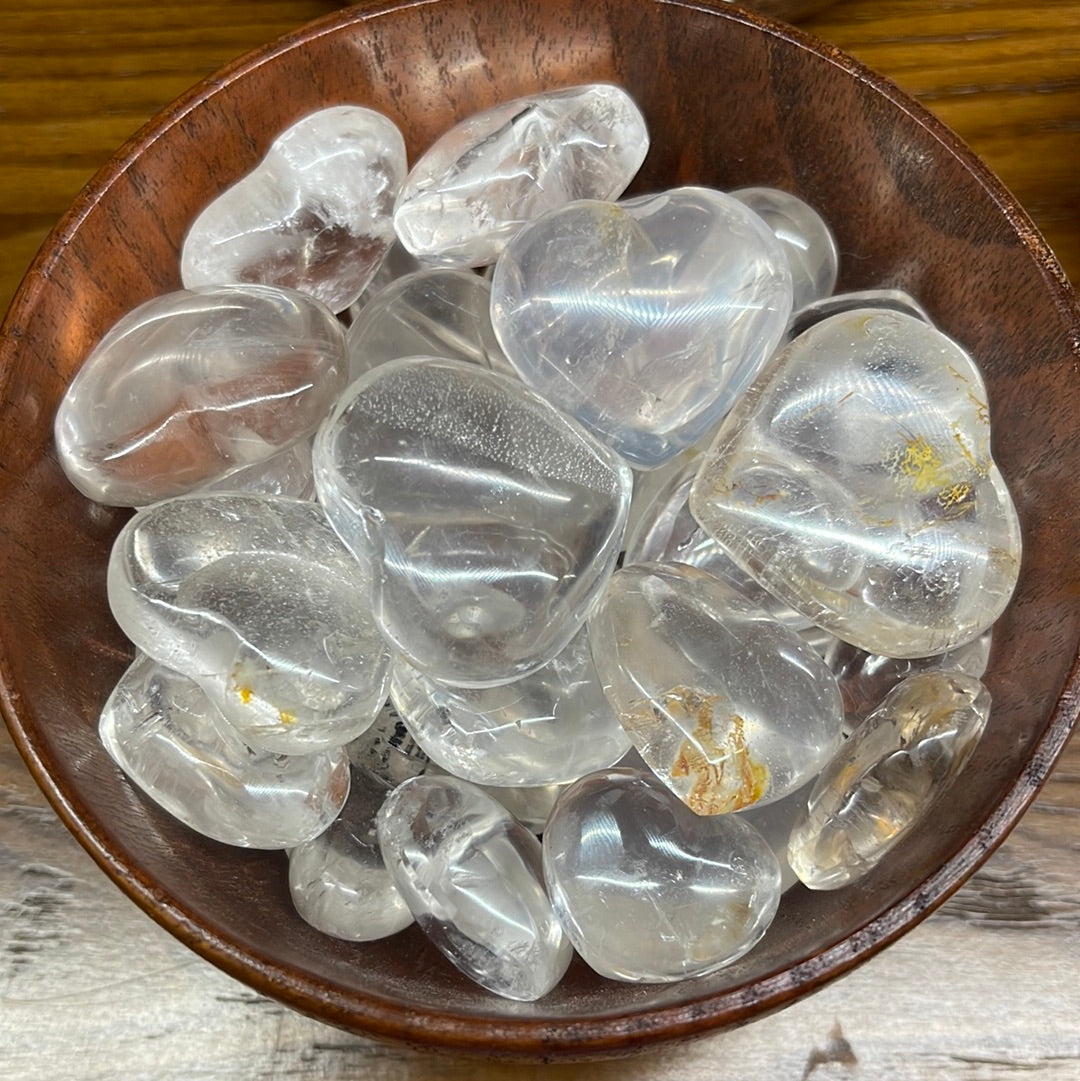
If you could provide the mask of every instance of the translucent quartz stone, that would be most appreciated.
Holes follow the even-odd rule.
[[[394,238],[392,215],[394,201],[407,169],[404,141],[395,124],[383,115],[359,106],[342,105],[316,111],[295,123],[276,138],[257,168],[214,199],[196,218],[182,244],[181,276],[186,287],[229,282],[258,282],[294,288],[317,297],[336,313],[345,309],[356,300],[389,250]]]
[[[798,819],[805,812],[806,802],[814,783],[813,778],[795,791],[776,801],[764,805],[756,804],[737,812],[739,818],[757,830],[775,855],[781,872],[780,888],[783,893],[797,882],[798,878],[788,862],[787,851],[791,830]]]
[[[1022,547],[1017,516],[1003,479],[990,454],[990,428],[985,386],[973,360],[957,343],[915,317],[878,310],[860,310],[831,317],[809,329],[780,353],[727,417],[702,464],[689,498],[694,517],[768,590],[831,633],[871,653],[916,658],[945,651],[979,636],[1001,614],[1016,583]]]
[[[344,329],[325,307],[303,294],[260,286],[225,286],[171,293],[154,298],[122,317],[96,346],[68,386],[55,417],[55,436],[61,464],[72,483],[89,498],[110,505],[139,506],[190,491],[242,466],[262,462],[313,432],[347,382]]]
[[[692,515],[687,502],[700,460],[691,462],[681,473],[671,477],[667,487],[656,493],[653,504],[642,513],[636,535],[627,542],[624,565],[649,562],[680,563],[695,567],[723,580],[748,601],[761,608],[770,616],[797,631],[806,631],[814,626],[806,617],[772,595],[736,564],[718,541],[705,532]]]
[[[319,836],[289,851],[289,889],[295,909],[306,922],[329,936],[352,941],[370,941],[390,936],[413,922],[412,916],[383,860],[376,832],[376,816],[389,790],[377,777],[362,770],[353,770],[350,794],[337,820]]]
[[[543,786],[497,787],[484,786],[484,791],[497,800],[515,819],[534,833],[542,834],[551,811],[558,799],[568,786],[564,785],[545,785]]]
[[[439,138],[416,163],[401,188],[394,211],[394,226],[403,245],[421,259],[447,266],[478,267],[494,262],[508,241],[523,224],[574,199],[614,199],[622,193],[643,162],[650,143],[643,116],[621,87],[592,83],[510,101],[464,119]]]
[[[371,618],[369,582],[315,503],[240,493],[183,496],[145,509],[130,520],[115,540],[108,567],[108,596],[112,611],[123,632],[146,654],[196,680],[249,745],[286,754],[301,754],[350,742],[369,726],[386,699],[390,655]]]
[[[284,849],[306,842],[329,827],[345,803],[350,784],[348,760],[342,750],[289,756],[251,750],[237,735],[196,683],[141,654],[123,675],[104,706],[98,729],[104,748],[127,776],[163,809],[194,830],[225,844],[261,849]]]
[[[588,622],[593,656],[605,689],[635,747],[649,767],[695,814],[714,815],[781,798],[807,781],[829,760],[839,741],[843,713],[837,682],[818,654],[794,632],[745,600],[729,584],[691,566],[650,563],[625,566],[614,574],[604,600]]]
[[[410,733],[393,704],[388,700],[370,727],[346,746],[350,761],[355,768],[381,780],[387,788],[391,788],[411,777],[425,773],[432,765],[429,758]]]
[[[393,282],[407,275],[423,269],[424,265],[407,251],[399,242],[395,240],[383,260],[359,297],[348,307],[346,318],[350,325],[368,303]]]
[[[372,568],[376,620],[399,653],[430,677],[457,686],[485,686],[511,681],[545,665],[570,642],[596,601],[620,551],[632,482],[630,468],[583,429],[512,378],[461,361],[429,359],[396,360],[380,366],[353,384],[317,436],[314,457],[317,489],[330,520],[360,561]]]
[[[849,734],[877,706],[892,688],[914,673],[934,669],[961,671],[972,677],[982,678],[988,663],[993,631],[988,630],[974,640],[944,653],[924,658],[898,659],[870,654],[838,639],[833,639],[824,654],[824,659],[837,678],[845,708],[845,729]]]
[[[580,419],[638,468],[655,468],[693,444],[721,418],[780,342],[792,307],[791,273],[779,242],[758,215],[732,197],[704,188],[687,187],[616,203],[576,201],[524,228],[508,245],[495,270],[492,285],[492,321],[502,348],[523,380],[556,405]]]
[[[803,883],[814,889],[836,889],[861,879],[922,818],[969,758],[984,728],[990,712],[990,696],[979,680],[963,673],[937,670],[911,675],[889,693],[880,706],[869,715],[816,780],[803,815],[791,831],[788,860]]]
[[[406,724],[428,756],[452,774],[481,785],[505,786],[562,784],[615,763],[626,753],[630,743],[606,698],[591,657],[587,632],[583,628],[552,662],[513,683],[484,688],[458,688],[435,683],[399,657],[392,663],[390,695]]]
[[[396,280],[371,299],[358,314],[346,337],[351,380],[389,360],[412,356],[438,356],[477,363],[487,368],[514,374],[496,339],[490,321],[491,285],[472,271],[432,268]]]
[[[813,207],[793,194],[772,187],[748,187],[729,192],[732,196],[759,214],[774,233],[784,249],[792,274],[794,307],[798,308],[830,295],[835,287],[839,269],[839,253],[829,226]]]
[[[244,466],[197,489],[201,493],[216,491],[244,491],[300,499],[314,499],[314,483],[311,459],[311,440],[305,439],[263,461]]]
[[[789,342],[811,327],[831,316],[862,309],[875,309],[893,311],[919,318],[928,324],[933,322],[918,302],[905,291],[897,289],[876,289],[850,292],[823,297],[793,311],[788,326],[786,338]]]
[[[389,795],[378,815],[378,834],[383,856],[420,927],[458,968],[490,991],[511,999],[530,1002],[543,996],[559,982],[571,959],[572,949],[548,901],[542,881],[540,842],[491,797],[467,782],[450,776],[422,776],[404,782]]]
[[[712,973],[742,956],[760,940],[775,915],[779,903],[781,873],[775,855],[758,832],[738,815],[696,816],[650,774],[622,769],[589,775],[571,786],[559,799],[547,823],[543,839],[544,873],[552,903],[574,946],[589,965],[603,976],[630,982],[665,982]]]

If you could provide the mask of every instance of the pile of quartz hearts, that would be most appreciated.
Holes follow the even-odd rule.
[[[189,826],[227,844],[288,850],[292,893],[300,915],[330,935],[376,939],[416,922],[457,966],[495,993],[531,1001],[555,987],[575,950],[603,976],[662,982],[710,973],[740,957],[764,935],[787,883],[834,889],[867,874],[937,798],[972,752],[990,710],[981,682],[990,633],[1015,584],[1021,550],[1015,509],[992,458],[985,389],[973,360],[900,291],[834,295],[838,258],[830,230],[808,204],[780,190],[683,187],[619,201],[649,147],[643,115],[620,88],[591,84],[511,102],[464,120],[407,169],[404,142],[393,122],[360,106],[329,107],[284,131],[256,170],[212,201],[191,226],[182,251],[183,290],[151,300],[119,320],[77,372],[55,420],[62,467],[89,499],[139,509],[116,538],[108,569],[108,601],[138,655],[104,707],[99,728],[108,753],[141,789]]]

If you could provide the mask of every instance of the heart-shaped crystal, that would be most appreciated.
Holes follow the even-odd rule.
[[[578,201],[551,213],[519,232],[497,263],[492,285],[492,321],[504,351],[522,378],[552,402],[577,417],[637,467],[655,468],[698,440],[724,414],[779,343],[792,307],[792,280],[784,250],[761,218],[738,200],[715,190],[688,187],[621,202]]]
[[[374,614],[384,634],[409,662],[432,678],[455,686],[490,686],[511,681],[550,662],[577,633],[602,590],[620,549],[633,481],[629,467],[581,427],[512,378],[462,361],[414,358],[384,363],[354,383],[318,434],[314,452],[316,486],[331,523],[374,578]]]
[[[709,974],[742,956],[762,937],[776,913],[780,896],[781,871],[777,859],[762,836],[739,815],[696,816],[648,773],[623,768],[591,775],[573,784],[558,798],[543,836],[544,874],[553,905],[574,946],[591,967],[604,976],[630,982],[665,982]]]
[[[317,111],[301,119],[276,138],[257,168],[217,197],[196,218],[183,242],[181,275],[186,287],[231,282],[257,282],[290,287],[313,295],[339,313],[355,301],[378,268],[394,239],[392,208],[406,170],[405,145],[399,130],[387,117],[361,106],[341,105]]]
[[[986,389],[974,361],[958,343],[917,318],[894,312],[864,310],[835,315],[810,328],[779,354],[724,421],[691,490],[691,510],[699,522],[769,591],[831,633],[871,653],[895,657],[920,657],[943,652],[978,636],[995,621],[1007,603],[1018,576],[1021,546],[1019,522],[1004,480],[992,458]]]

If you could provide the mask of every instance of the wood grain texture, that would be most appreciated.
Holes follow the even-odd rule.
[[[941,1078],[986,1081],[1029,1076],[1058,1081],[1080,1077],[1078,865],[1080,842],[1080,752],[1069,749],[1043,793],[996,856],[939,913],[867,965],[810,998],[743,1029],[630,1062],[572,1067],[507,1067],[419,1055],[342,1034],[254,994],[204,963],[149,921],[107,881],[60,825],[0,734],[0,1071],[13,1078],[496,1078],[559,1077],[709,1079]],[[0,308],[4,308],[38,243],[92,172],[157,108],[236,53],[333,8],[331,3],[242,0],[227,3],[117,2],[92,8],[61,1],[18,6],[2,0],[0,12]],[[975,148],[1029,210],[1074,281],[1080,274],[1080,3],[1014,5],[996,1],[842,0],[806,24],[917,95]]]

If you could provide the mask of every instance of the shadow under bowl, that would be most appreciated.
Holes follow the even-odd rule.
[[[885,80],[833,49],[793,30],[715,3],[650,0],[441,0],[365,6],[333,15],[247,57],[200,85],[135,136],[90,184],[42,248],[16,298],[0,336],[0,678],[4,716],[24,759],[62,819],[110,876],[146,911],[198,953],[256,989],[338,1027],[431,1048],[526,1059],[582,1058],[623,1054],[739,1024],[783,1006],[843,973],[909,929],[969,877],[1022,814],[1060,752],[1076,718],[1080,591],[1077,561],[1080,494],[1080,382],[1076,377],[1080,314],[1062,272],[1022,209],[955,135]],[[145,801],[116,769],[96,740],[97,713],[132,654],[106,607],[107,551],[127,513],[90,504],[67,483],[57,465],[50,426],[61,392],[89,350],[118,317],[147,298],[178,287],[178,250],[188,223],[215,194],[255,166],[279,130],[317,107],[349,102],[380,109],[402,127],[412,159],[458,118],[519,94],[590,81],[613,81],[629,89],[646,115],[654,140],[635,192],[693,183],[728,189],[754,184],[787,188],[813,204],[833,226],[842,256],[840,290],[897,286],[915,295],[938,324],[972,352],[986,375],[998,460],[1018,506],[1026,546],[1016,597],[997,625],[987,681],[995,702],[989,728],[971,763],[935,813],[856,888],[825,894],[791,889],[766,939],[746,958],[711,977],[658,987],[607,982],[576,961],[559,989],[535,1004],[501,1001],[465,980],[414,928],[382,942],[354,946],[323,937],[299,920],[289,904],[284,855],[229,849],[196,835]]]

